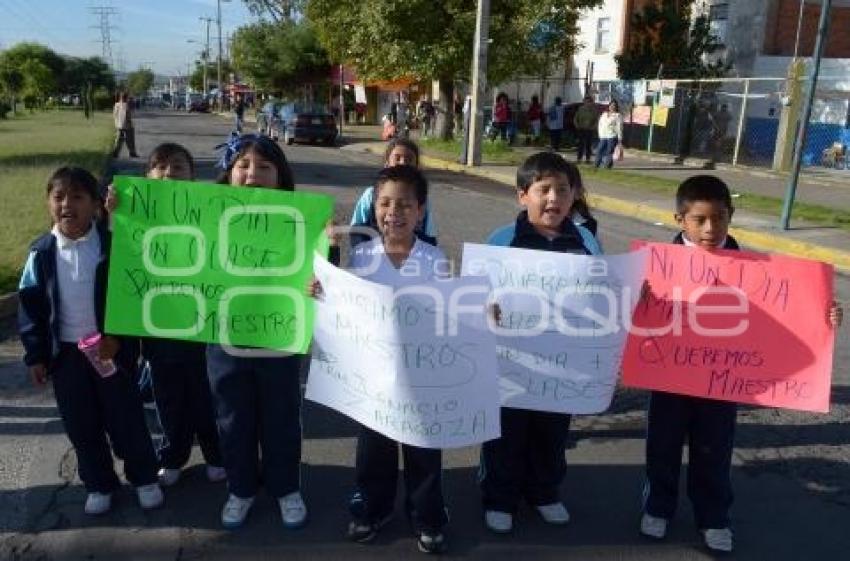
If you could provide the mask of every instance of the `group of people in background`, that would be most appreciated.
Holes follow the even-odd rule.
[[[37,386],[52,381],[64,426],[77,454],[80,477],[88,493],[84,508],[91,516],[108,512],[120,483],[112,455],[123,460],[126,478],[134,487],[142,509],[163,505],[162,487],[178,484],[197,436],[210,482],[227,481],[227,490],[220,518],[225,529],[244,525],[261,487],[278,502],[283,527],[294,529],[306,524],[308,511],[301,487],[302,428],[300,371],[307,356],[234,355],[221,345],[149,338],[141,340],[105,334],[104,325],[110,233],[103,216],[121,204],[113,190],[103,199],[93,176],[83,169],[62,167],[46,181],[46,199],[53,227],[33,244],[20,281],[19,329],[32,379]],[[729,511],[733,500],[730,473],[736,405],[653,391],[648,413],[646,502],[637,526],[643,535],[662,540],[676,508],[683,443],[690,441],[689,494],[704,543],[712,552],[730,552],[734,546]],[[441,278],[445,254],[440,249],[427,178],[419,167],[419,148],[410,140],[396,139],[388,144],[382,168],[355,207],[351,225],[372,227],[375,237],[353,240],[347,267],[373,281],[396,289]],[[495,534],[511,533],[522,501],[547,524],[564,525],[572,518],[561,496],[571,415],[502,407],[501,437],[483,444],[479,477],[484,525]],[[444,530],[449,521],[449,505],[443,494],[442,450],[405,446],[362,426],[357,441],[347,537],[356,543],[370,543],[394,515],[400,453],[404,462],[405,512],[412,525],[419,551],[441,554],[448,546]],[[602,252],[579,167],[553,151],[532,154],[517,170],[516,195],[521,211],[487,238],[488,244],[592,256]],[[681,183],[675,200],[676,218],[682,230],[672,241],[708,251],[738,248],[728,231],[734,208],[728,187],[715,176],[695,176]],[[217,182],[232,188],[295,190],[295,177],[279,144],[263,135],[241,135],[235,139]],[[195,179],[193,156],[181,145],[166,143],[155,148],[148,159],[147,176],[154,179]],[[132,378],[141,356],[151,364],[154,396],[165,436],[156,448],[145,424],[141,398]],[[606,159],[622,134],[615,102],[597,123]],[[100,336],[97,361],[84,353],[80,345],[93,334]],[[833,303],[828,320],[834,327],[841,322],[841,310]],[[309,295],[322,299],[323,289],[315,280],[308,288]],[[342,263],[337,239],[328,258],[337,265]],[[357,266],[377,255],[381,258],[378,269]],[[95,367],[105,361],[114,363],[112,370]],[[556,101],[555,121],[563,107]]]
[[[538,95],[533,95],[525,114],[526,144],[537,144],[541,142],[544,125],[549,137],[549,148],[555,152],[561,151],[565,131],[573,131],[577,154],[576,162],[590,163],[595,151],[594,166],[611,168],[615,161],[622,159],[624,121],[617,101],[613,100],[601,109],[590,95],[585,96],[582,103],[577,106],[567,107],[561,97],[556,97],[548,108],[543,108]],[[517,136],[518,122],[517,112],[512,108],[509,96],[501,91],[496,97],[492,112],[489,137],[492,141],[497,139],[512,144]],[[461,134],[468,130],[469,114],[471,110],[471,97],[467,95],[466,102],[461,105],[456,101],[456,130]]]

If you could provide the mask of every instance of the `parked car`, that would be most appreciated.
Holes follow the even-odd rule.
[[[188,98],[189,97],[186,109],[189,112],[199,112],[206,113],[210,111],[210,106],[209,102],[203,95],[199,94],[189,94]]]
[[[274,100],[265,103],[256,113],[257,127],[258,133],[268,136],[277,141],[280,127],[280,118],[279,113],[284,104],[283,102]]]
[[[323,106],[319,104],[289,103],[282,106],[278,113],[279,121],[278,125],[279,135],[288,146],[297,141],[310,142],[320,142],[332,146],[338,133],[335,116]]]

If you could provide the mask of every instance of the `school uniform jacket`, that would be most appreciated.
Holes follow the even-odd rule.
[[[60,297],[56,271],[57,241],[53,233],[46,233],[32,243],[19,285],[18,330],[25,352],[24,361],[27,366],[43,364],[49,368],[58,355],[60,350],[59,321],[58,317]],[[95,318],[99,331],[104,331],[109,252],[111,240],[110,233],[101,223],[94,228],[100,240],[101,254],[95,273]],[[132,369],[138,356],[138,343],[135,339],[121,338],[121,346],[115,362],[126,369]]]
[[[595,255],[602,255],[601,245],[589,229],[568,219],[563,220],[560,235],[551,240],[540,234],[528,220],[527,211],[521,211],[518,216],[515,223],[504,226],[493,232],[488,239],[488,245],[500,246],[578,254]]]

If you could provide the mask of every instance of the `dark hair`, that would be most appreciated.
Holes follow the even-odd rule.
[[[558,96],[559,97],[556,97],[554,101],[555,105],[561,105],[562,101],[562,98]]]
[[[418,167],[419,163],[420,157],[420,151],[418,145],[412,140],[405,138],[394,138],[388,142],[385,150],[384,159],[384,163],[388,160],[393,150],[399,146],[407,149],[414,153]]]
[[[584,96],[583,101],[588,101],[592,102],[593,101],[593,97],[589,94]]]
[[[695,175],[686,179],[679,185],[676,195],[676,209],[679,214],[685,214],[692,203],[700,201],[707,202],[718,202],[724,205],[731,213],[734,209],[732,203],[730,191],[726,183],[716,176],[710,175]]]
[[[193,157],[187,148],[179,144],[171,142],[166,142],[158,145],[152,150],[148,158],[147,167],[148,173],[158,162],[166,162],[175,156],[180,155],[185,157],[189,164],[193,176],[194,174],[195,166]]]
[[[517,171],[516,185],[519,191],[527,191],[531,184],[543,178],[558,173],[564,173],[574,193],[574,202],[571,210],[580,214],[584,219],[589,220],[593,219],[586,197],[586,192],[579,169],[573,164],[567,161],[561,155],[551,152],[539,152],[526,159]]]
[[[516,181],[516,188],[521,191],[527,191],[531,184],[543,178],[559,173],[565,174],[573,190],[583,189],[582,179],[578,168],[558,154],[551,152],[539,152],[527,158],[517,170]]]
[[[64,166],[57,169],[48,180],[47,185],[47,194],[49,195],[57,185],[64,184],[72,190],[84,192],[97,202],[102,200],[98,185],[97,179],[87,170],[83,168],[75,166]]]
[[[295,187],[292,171],[282,150],[276,142],[262,135],[246,134],[238,138],[238,148],[228,163],[226,168],[218,178],[218,184],[229,184],[231,173],[235,163],[243,156],[249,152],[253,152],[270,162],[276,167],[278,174],[278,184],[274,187],[288,191],[294,191]]]
[[[427,201],[428,191],[428,186],[427,181],[424,175],[418,168],[408,165],[399,165],[401,166],[386,167],[379,172],[374,184],[374,199],[377,200],[380,187],[384,184],[391,181],[402,183],[413,188],[417,200],[420,205],[425,205]]]
[[[616,99],[612,99],[609,103],[608,105],[609,109],[611,105],[614,105],[616,109],[614,110],[619,113],[619,104]]]

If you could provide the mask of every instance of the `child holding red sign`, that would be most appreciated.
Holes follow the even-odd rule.
[[[653,391],[649,405],[646,456],[647,479],[644,491],[644,511],[640,525],[641,534],[658,540],[665,537],[669,520],[673,517],[676,506],[683,445],[687,438],[689,448],[688,495],[693,504],[697,524],[707,548],[715,552],[731,552],[733,548],[733,535],[730,525],[729,510],[733,500],[730,472],[737,408],[736,403],[696,397]],[[728,232],[734,210],[729,189],[723,181],[711,175],[699,175],[688,178],[679,186],[676,197],[676,220],[681,229],[672,242],[709,251],[722,249],[739,250],[737,242]],[[835,329],[842,322],[842,308],[833,301],[829,307],[828,320]]]

